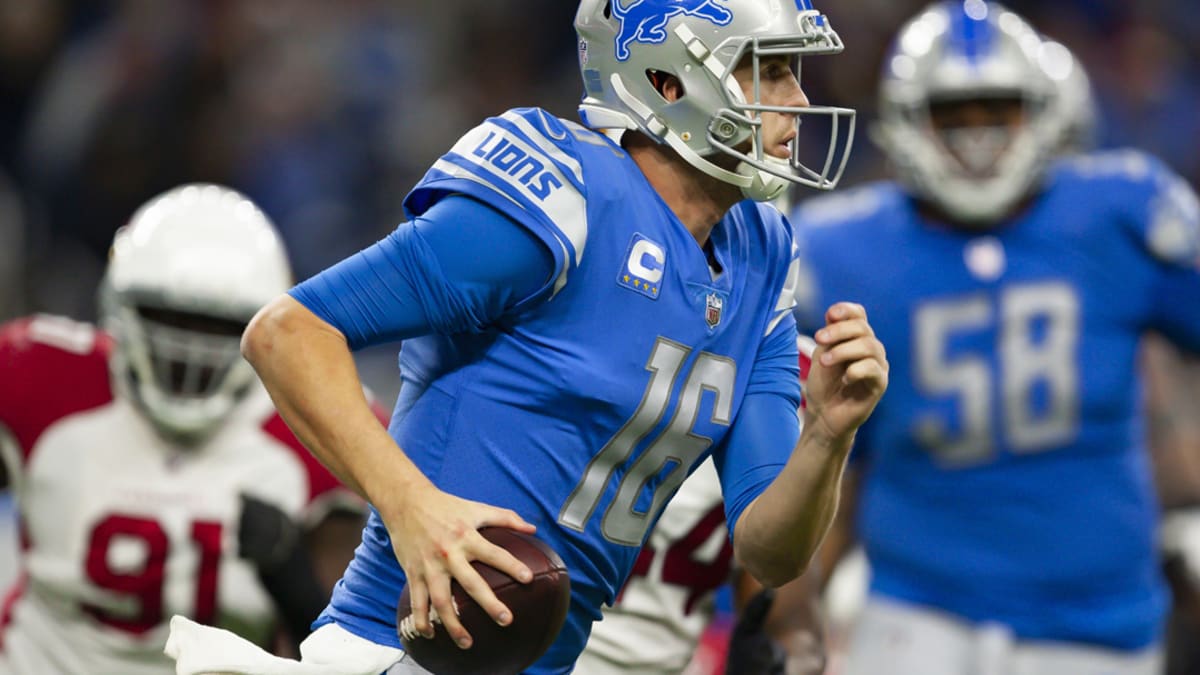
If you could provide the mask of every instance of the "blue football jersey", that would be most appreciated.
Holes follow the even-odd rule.
[[[1044,192],[1012,221],[985,231],[955,230],[923,218],[896,184],[878,184],[802,204],[794,216],[802,269],[797,314],[801,329],[816,327],[825,306],[838,299],[862,302],[892,364],[889,389],[858,437],[854,456],[865,461],[857,527],[873,568],[872,592],[943,609],[970,620],[1004,622],[1023,638],[1077,641],[1121,648],[1139,648],[1159,639],[1167,598],[1156,555],[1156,502],[1140,414],[1135,353],[1143,331],[1158,330],[1186,348],[1200,351],[1200,225],[1195,196],[1185,184],[1145,154],[1123,151],[1064,160],[1051,170]]]
[[[567,673],[603,603],[614,600],[654,519],[688,473],[722,443],[748,392],[776,392],[799,402],[799,386],[795,370],[773,378],[751,377],[765,345],[783,345],[795,361],[792,279],[797,271],[790,228],[775,208],[744,201],[715,227],[710,241],[719,272],[715,275],[704,250],[656,193],[626,153],[604,136],[536,109],[521,109],[493,118],[466,134],[425,176],[404,202],[410,216],[418,216],[444,195],[465,194],[497,208],[540,238],[555,255],[556,268],[543,294],[514,308],[500,323],[479,334],[435,335],[404,341],[399,360],[404,383],[389,432],[438,488],[454,495],[512,509],[538,527],[538,535],[560,554],[571,573],[572,602],[567,624],[553,648],[529,673]],[[398,645],[394,624],[397,599],[404,581],[382,521],[373,513],[364,540],[321,621],[332,620],[379,643]],[[470,237],[470,223],[463,222],[463,237]]]

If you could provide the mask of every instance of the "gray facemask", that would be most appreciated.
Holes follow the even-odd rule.
[[[994,178],[1002,156],[1012,144],[1014,134],[1007,126],[969,126],[939,131],[937,135],[947,150],[961,165],[967,176],[980,179]]]

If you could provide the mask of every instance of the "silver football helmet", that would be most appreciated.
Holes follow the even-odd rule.
[[[1059,151],[1066,154],[1083,152],[1093,149],[1096,143],[1097,111],[1090,79],[1084,67],[1065,45],[1052,40],[1046,40],[1039,51],[1039,63],[1054,84],[1054,92],[1048,113],[1053,123],[1059,127]]]
[[[910,190],[964,224],[988,225],[1001,219],[1039,183],[1048,158],[1056,153],[1063,126],[1055,122],[1053,105],[1054,84],[1039,61],[1044,41],[1023,19],[997,3],[980,0],[949,0],[933,4],[902,27],[885,62],[880,88],[879,120],[871,135],[895,165],[900,179]],[[973,127],[939,131],[931,122],[932,104],[987,99],[1010,99],[1022,101],[1023,120],[1015,132],[1006,127]]]
[[[255,376],[240,354],[240,334],[257,309],[291,287],[292,277],[286,253],[275,227],[255,204],[238,192],[214,184],[189,184],[170,190],[145,203],[115,236],[101,294],[101,323],[117,340],[111,369],[119,390],[130,396],[162,434],[188,443],[207,437],[233,409]]]
[[[832,190],[842,174],[853,142],[855,110],[824,106],[785,106],[764,104],[759,96],[758,59],[782,54],[798,61],[800,56],[839,53],[844,46],[824,15],[813,8],[810,0],[582,0],[576,18],[580,65],[586,92],[579,111],[584,124],[595,129],[635,129],[675,150],[688,163],[708,175],[741,188],[746,197],[760,201],[776,198],[792,183]],[[817,115],[830,118],[830,142],[823,158],[810,167],[801,159],[800,142],[792,140],[790,161],[779,159],[764,153],[760,115],[765,111],[795,115],[797,128],[802,118]],[[685,94],[673,103],[664,99],[651,80],[658,74],[671,74],[679,79]],[[755,75],[752,100],[747,100],[733,73],[744,58],[752,59]],[[721,154],[740,160],[733,170],[712,161]]]

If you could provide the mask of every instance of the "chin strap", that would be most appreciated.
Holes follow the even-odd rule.
[[[696,152],[671,129],[648,107],[631,94],[619,74],[614,73],[609,81],[614,92],[631,113],[631,117],[638,127],[653,138],[665,143],[679,154],[687,163],[715,179],[746,189],[754,181],[752,176],[728,170],[718,166]]]
[[[713,178],[740,188],[744,197],[756,201],[770,201],[784,194],[791,182],[784,178],[759,169],[746,162],[740,162],[735,172],[717,165],[691,148],[651,110],[639,101],[629,92],[619,74],[613,74],[609,82],[617,96],[626,106],[632,115],[615,113],[610,109],[585,102],[579,107],[588,125],[619,128],[638,128],[669,146],[689,164]],[[763,161],[778,165],[784,172],[790,167],[786,161],[768,155]]]
[[[784,194],[788,188],[791,182],[781,177],[756,168],[742,161],[738,166],[738,173],[744,176],[749,176],[751,180],[750,184],[742,186],[741,190],[744,197],[757,202],[772,201]],[[783,163],[782,161],[774,158],[767,158],[768,161]]]

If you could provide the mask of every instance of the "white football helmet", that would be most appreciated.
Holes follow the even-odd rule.
[[[901,181],[912,191],[964,224],[988,225],[999,221],[1038,184],[1048,159],[1057,152],[1062,126],[1054,121],[1054,84],[1039,61],[1044,40],[1021,18],[997,3],[980,0],[947,0],[930,6],[902,27],[885,62],[880,88],[879,119],[872,135],[896,167]],[[931,122],[931,103],[1012,98],[1023,103],[1023,122],[1014,134],[1006,128],[975,127],[964,130],[938,131]]]
[[[803,55],[836,54],[844,45],[825,17],[812,7],[811,0],[582,0],[576,18],[581,72],[586,92],[579,111],[583,123],[595,129],[635,129],[674,149],[688,163],[708,175],[741,188],[746,197],[759,201],[774,199],[793,183],[828,190],[837,185],[848,158],[854,134],[855,111],[846,107],[765,105],[760,101],[758,80],[754,82],[753,100],[747,100],[733,74],[743,57],[752,59],[757,79],[759,58],[782,54],[797,60]],[[802,117],[817,115],[830,117],[830,143],[819,168],[810,168],[801,159],[800,142],[793,140],[790,162],[763,153],[760,115],[763,111],[796,115],[797,128]],[[679,79],[685,94],[673,103],[664,99],[652,82],[653,74],[671,74]],[[735,170],[724,168],[711,160],[720,153],[740,160]],[[733,149],[749,141],[749,152]]]
[[[285,250],[275,227],[255,204],[236,191],[214,184],[189,184],[170,190],[145,203],[115,236],[101,294],[101,324],[114,335],[117,347],[112,362],[114,381],[146,414],[161,433],[186,443],[207,437],[229,413],[253,381],[253,371],[240,355],[240,334],[258,309],[291,287],[292,275]]]

